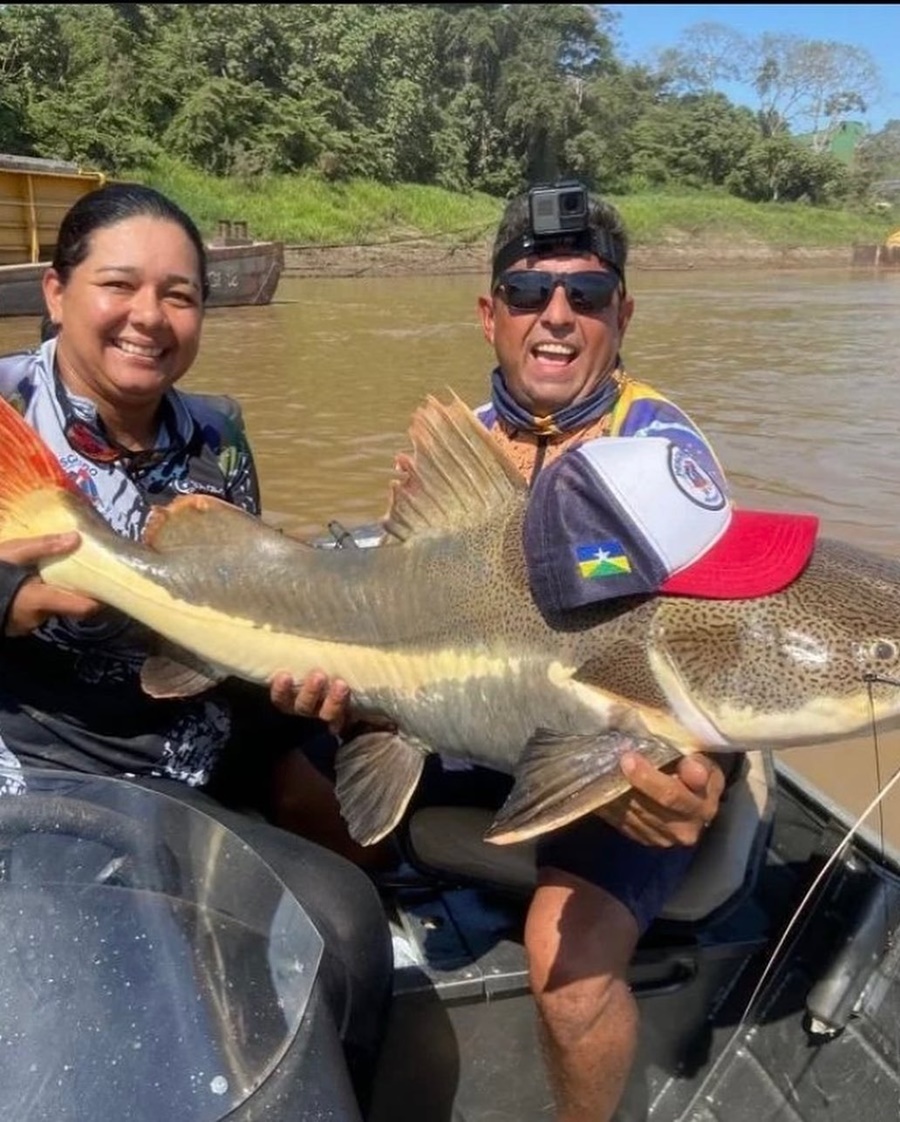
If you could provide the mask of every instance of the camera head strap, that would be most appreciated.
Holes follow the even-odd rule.
[[[502,246],[495,254],[492,267],[492,284],[496,284],[498,277],[517,261],[530,257],[548,256],[557,253],[592,253],[609,266],[622,278],[624,263],[621,258],[621,249],[606,230],[592,227],[590,223],[589,198],[587,188],[577,181],[567,180],[548,186],[534,186],[529,191],[529,226]]]

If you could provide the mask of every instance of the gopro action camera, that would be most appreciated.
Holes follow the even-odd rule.
[[[547,256],[560,251],[567,253],[592,253],[612,268],[622,279],[626,247],[624,231],[613,235],[603,223],[612,219],[597,219],[595,226],[591,225],[589,190],[585,184],[576,179],[566,179],[531,187],[527,193],[529,226],[495,250],[492,263],[492,284],[496,285],[498,278],[515,263],[525,258]]]
[[[550,186],[533,187],[529,192],[530,215],[532,231],[537,238],[588,230],[589,202],[587,188],[576,180],[562,181]]]

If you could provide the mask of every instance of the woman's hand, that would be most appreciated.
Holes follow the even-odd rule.
[[[631,790],[597,813],[622,833],[642,844],[666,847],[695,845],[718,811],[719,804],[725,785],[725,775],[719,764],[709,756],[698,754],[683,757],[674,773],[662,772],[637,753],[627,753],[621,760],[622,769],[632,786]]]
[[[20,583],[10,602],[5,621],[4,634],[13,637],[26,635],[52,616],[65,616],[76,619],[86,618],[102,607],[97,600],[48,585],[36,573]],[[75,531],[4,542],[0,547],[0,562],[24,568],[36,565],[39,561],[68,554],[79,545],[80,537]]]

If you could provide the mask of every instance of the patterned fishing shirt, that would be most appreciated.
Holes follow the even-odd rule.
[[[141,664],[153,648],[153,637],[143,626],[106,607],[83,623],[54,617],[26,637],[0,637],[0,793],[22,790],[21,765],[56,767],[107,775],[163,775],[195,785],[205,784],[232,731],[232,707],[223,688],[193,699],[155,700],[143,693],[139,677]],[[137,541],[153,506],[189,493],[214,495],[256,515],[260,507],[258,480],[238,405],[231,399],[169,390],[164,400],[157,446],[151,453],[127,454],[103,463],[113,452],[91,401],[69,394],[55,372],[55,339],[37,349],[0,357],[0,394],[21,412],[57,456],[67,473],[116,533]],[[0,562],[0,618],[4,618],[22,577],[19,568]]]

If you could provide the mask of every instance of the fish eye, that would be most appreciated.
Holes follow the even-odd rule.
[[[881,639],[873,642],[871,650],[872,657],[877,661],[890,661],[897,657],[897,644],[888,640]]]

